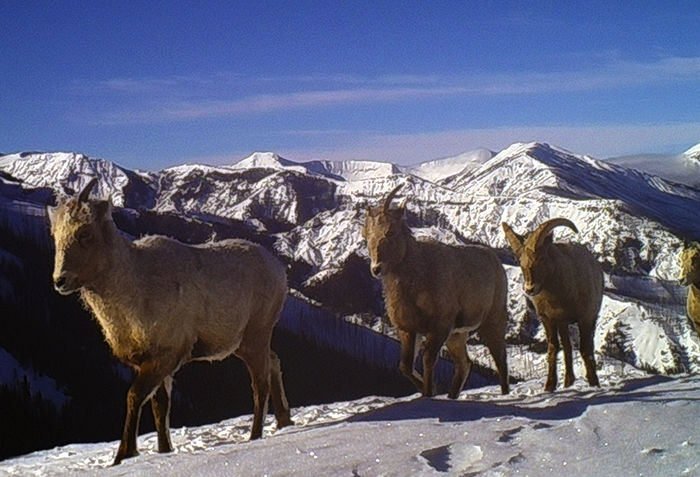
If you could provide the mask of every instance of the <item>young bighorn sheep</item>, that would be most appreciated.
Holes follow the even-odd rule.
[[[367,208],[363,234],[366,240],[371,260],[371,273],[382,280],[387,310],[391,322],[397,329],[401,344],[400,371],[417,386],[424,396],[432,396],[434,392],[434,366],[441,347],[445,344],[454,362],[454,374],[449,393],[449,398],[456,398],[462,390],[470,372],[471,364],[466,351],[466,343],[470,332],[477,329],[495,360],[503,395],[509,392],[505,338],[507,314],[507,277],[500,261],[492,249],[479,245],[456,247],[433,241],[417,241],[406,223],[404,206],[394,209],[389,208],[401,185],[390,192],[383,205]],[[415,342],[418,334],[425,336],[422,379],[414,372]]]
[[[594,337],[596,321],[601,307],[604,281],[602,268],[591,252],[581,245],[566,243],[553,243],[550,233],[556,226],[566,226],[578,233],[576,226],[569,219],[557,218],[543,223],[533,232],[524,237],[515,233],[507,223],[502,224],[506,236],[520,264],[524,279],[524,288],[544,326],[548,342],[548,377],[544,389],[550,393],[557,387],[557,358],[560,337],[564,350],[566,371],[564,386],[569,387],[575,380],[572,359],[572,350],[568,327],[572,323],[578,323],[580,338],[580,348],[586,369],[588,382],[592,386],[599,386],[594,353]]]
[[[680,256],[681,268],[679,280],[681,285],[689,287],[687,299],[687,313],[693,322],[698,333],[700,336],[700,243],[694,242],[686,242],[683,250]]]
[[[284,267],[264,248],[244,240],[232,240],[189,246],[163,236],[148,236],[133,242],[117,229],[112,219],[111,201],[87,200],[97,180],[93,179],[76,197],[61,197],[57,206],[48,208],[56,251],[53,279],[57,291],[65,295],[78,291],[85,304],[92,310],[115,356],[136,370],[136,378],[128,393],[126,422],[114,464],[138,454],[136,440],[141,409],[146,400],[150,399],[156,424],[159,452],[170,452],[172,448],[169,433],[170,397],[174,373],[184,364],[193,360],[218,360],[234,354],[245,362],[251,377],[254,397],[254,417],[250,439],[260,438],[269,395],[271,394],[278,427],[292,424],[283,386],[279,358],[270,348],[272,331],[288,294]]]

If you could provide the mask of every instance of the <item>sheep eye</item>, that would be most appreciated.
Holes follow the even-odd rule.
[[[84,230],[78,233],[78,240],[82,242],[82,241],[86,241],[90,239],[92,236],[92,232],[89,230]]]

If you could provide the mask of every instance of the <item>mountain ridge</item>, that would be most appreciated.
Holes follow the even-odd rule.
[[[288,264],[291,286],[323,306],[352,314],[374,313],[381,308],[381,296],[367,268],[357,265],[368,259],[361,235],[364,209],[381,201],[391,189],[403,183],[400,196],[406,200],[408,221],[415,234],[455,244],[478,242],[494,246],[507,263],[508,247],[499,224],[507,222],[520,232],[531,230],[550,217],[569,217],[579,228],[578,235],[562,229],[555,230],[555,238],[585,243],[597,257],[606,271],[606,286],[612,300],[603,313],[599,352],[609,348],[612,337],[621,334],[614,309],[629,300],[644,317],[638,320],[643,326],[660,328],[673,343],[667,347],[689,346],[687,339],[678,337],[688,323],[668,323],[655,310],[663,309],[682,314],[683,293],[675,281],[679,268],[677,257],[685,238],[700,239],[700,190],[543,143],[516,143],[475,166],[433,182],[402,168],[360,179],[350,181],[317,163],[305,167],[271,153],[260,153],[238,167],[187,165],[147,173],[128,171],[105,161],[74,155],[62,156],[63,162],[49,156],[28,155],[14,160],[29,160],[35,167],[11,167],[4,157],[0,169],[19,175],[25,188],[38,181],[32,174],[45,173],[41,180],[59,193],[65,186],[77,191],[91,175],[112,174],[116,177],[100,177],[102,195],[117,187],[134,213],[171,214],[209,224],[229,220],[240,221],[267,238],[278,255]],[[510,268],[512,334],[542,341],[542,336],[523,329],[527,306],[519,286],[520,269]],[[682,366],[700,366],[700,361],[679,352],[672,364],[653,364],[660,373]],[[363,289],[372,297],[348,296],[347,289]],[[633,330],[623,328],[625,339],[633,339]],[[44,158],[44,168],[35,165]],[[136,195],[137,184],[143,189]]]

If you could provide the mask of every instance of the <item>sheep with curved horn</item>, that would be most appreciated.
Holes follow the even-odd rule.
[[[592,253],[582,245],[566,243],[553,243],[551,232],[555,227],[564,226],[578,232],[577,228],[569,219],[556,218],[543,223],[533,232],[525,236],[518,235],[505,221],[502,227],[522,270],[525,290],[544,326],[548,342],[548,375],[544,390],[551,392],[557,387],[556,363],[560,342],[564,349],[566,372],[564,385],[568,387],[574,382],[572,351],[568,325],[576,322],[579,328],[581,353],[586,369],[588,382],[592,386],[599,386],[594,353],[594,336],[596,323],[602,302],[604,281],[602,268]]]
[[[400,370],[426,397],[434,394],[434,366],[443,343],[454,360],[454,374],[449,391],[449,398],[456,398],[466,383],[471,367],[466,348],[469,333],[477,329],[495,360],[503,395],[509,392],[505,338],[507,315],[507,279],[505,271],[495,252],[488,247],[479,245],[456,247],[433,241],[416,240],[406,222],[404,206],[392,210],[391,203],[400,189],[401,184],[390,192],[381,206],[367,208],[363,234],[367,242],[371,263],[371,273],[382,280],[387,311],[392,324],[397,328],[401,344]],[[415,343],[417,335],[425,335],[422,378],[414,371]]]
[[[173,375],[185,363],[195,360],[218,360],[234,354],[246,363],[251,377],[254,397],[254,417],[250,438],[261,438],[268,399],[271,394],[278,427],[292,424],[283,386],[279,359],[270,347],[272,331],[288,294],[284,267],[265,248],[247,241],[234,239],[189,246],[163,236],[149,236],[133,241],[117,229],[112,219],[112,206],[109,200],[90,200],[88,195],[98,180],[94,178],[77,196],[61,197],[57,206],[48,208],[56,251],[53,277],[56,290],[62,294],[78,293],[94,314],[115,357],[137,370],[137,375],[127,395],[127,415],[124,430],[114,463],[138,454],[136,440],[142,405],[150,399],[156,424],[159,452],[172,451],[169,433],[169,416]]]

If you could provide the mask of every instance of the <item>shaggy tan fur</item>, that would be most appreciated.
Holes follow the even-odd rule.
[[[189,246],[162,236],[149,236],[133,242],[119,231],[113,222],[110,202],[87,200],[95,179],[77,197],[61,198],[57,207],[48,210],[56,249],[54,276],[55,287],[62,295],[78,291],[101,325],[105,338],[117,358],[135,368],[138,376],[128,392],[126,425],[114,464],[137,454],[136,438],[141,408],[145,401],[152,398],[160,452],[170,452],[169,422],[170,396],[173,375],[183,364],[193,360],[218,360],[234,354],[245,362],[251,375],[255,408],[251,439],[260,438],[270,390],[279,427],[291,424],[288,405],[283,388],[279,359],[270,348],[271,335],[287,295],[286,275],[283,266],[261,246],[242,240],[232,240]]]
[[[529,296],[544,326],[548,342],[548,377],[544,390],[552,392],[557,386],[556,358],[559,350],[559,337],[564,350],[566,370],[565,386],[570,386],[575,380],[573,369],[571,344],[568,327],[571,323],[578,323],[580,335],[580,349],[586,367],[588,383],[592,386],[599,386],[594,355],[594,337],[597,318],[601,307],[604,281],[602,268],[596,259],[584,246],[566,243],[553,243],[550,233],[555,226],[566,226],[577,232],[575,225],[567,219],[550,219],[542,224],[533,232],[524,237],[515,233],[507,223],[502,224],[505,234],[520,264],[524,278],[525,293]]]
[[[689,317],[693,322],[696,330],[700,336],[700,244],[696,242],[687,242],[684,249],[680,254],[681,269],[679,278],[681,285],[689,288],[687,299],[687,313]]]
[[[455,369],[448,396],[455,399],[461,391],[469,375],[471,364],[466,351],[466,343],[470,332],[477,329],[488,347],[495,361],[499,375],[502,393],[509,393],[505,339],[507,315],[507,277],[498,257],[489,247],[476,245],[455,247],[432,241],[417,241],[406,223],[404,207],[390,209],[391,201],[400,187],[391,191],[383,206],[368,208],[363,233],[366,240],[371,260],[371,272],[382,280],[387,310],[391,322],[397,328],[401,343],[400,371],[418,387],[424,396],[432,396],[434,392],[434,364],[444,343],[454,361]],[[426,335],[422,379],[414,370],[416,335]]]

